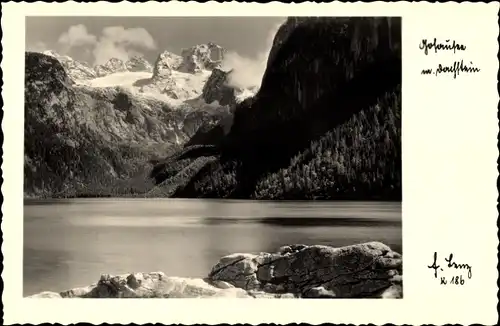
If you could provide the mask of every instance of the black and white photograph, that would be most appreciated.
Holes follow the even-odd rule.
[[[272,298],[280,299],[337,298],[403,299],[402,224],[402,17],[374,17],[162,16],[27,16],[25,22],[24,111],[24,145],[22,297],[39,298]]]

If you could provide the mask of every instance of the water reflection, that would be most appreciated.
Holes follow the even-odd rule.
[[[251,202],[204,200],[187,200],[74,199],[50,201],[33,201],[25,203],[24,230],[24,296],[45,290],[59,291],[96,282],[101,273],[125,273],[137,271],[163,271],[168,275],[192,277],[205,277],[221,256],[236,252],[272,252],[284,245],[298,243],[340,246],[369,241],[382,241],[397,251],[401,251],[401,203],[295,202]]]
[[[211,225],[236,224],[247,223],[260,223],[266,225],[270,225],[286,227],[295,227],[299,226],[304,227],[331,226],[371,226],[375,227],[380,226],[401,226],[401,221],[399,220],[365,218],[353,217],[341,217],[326,218],[318,217],[275,217],[253,218],[241,218],[219,217],[208,217],[203,219],[204,224]]]

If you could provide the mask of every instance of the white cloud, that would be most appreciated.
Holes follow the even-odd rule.
[[[105,27],[93,51],[95,62],[95,64],[102,64],[114,57],[125,61],[132,56],[141,54],[140,49],[152,50],[156,49],[156,44],[154,40],[147,30],[143,28],[132,28],[126,29],[121,26]]]
[[[244,57],[235,52],[230,52],[226,53],[223,61],[222,68],[226,70],[233,69],[233,73],[230,74],[228,84],[234,87],[245,88],[257,87],[261,84],[264,73],[266,69],[268,57],[273,43],[274,38],[279,28],[285,20],[284,18],[283,22],[278,23],[271,28],[267,36],[265,49],[254,58]]]
[[[265,69],[267,60],[267,56],[260,54],[255,58],[244,57],[235,52],[229,52],[225,54],[222,68],[226,70],[233,69],[233,71],[229,76],[228,84],[235,87],[242,88],[249,88],[255,86],[260,86]]]
[[[92,45],[96,43],[97,39],[95,35],[88,33],[86,26],[82,24],[78,24],[80,25],[75,25],[70,27],[67,31],[61,34],[57,42],[63,46],[63,52],[68,52],[71,48],[84,46],[87,45]]]
[[[152,37],[146,29],[142,28],[132,28],[126,29],[121,26],[116,26],[112,27],[107,27],[103,29],[102,33],[104,38],[114,41],[121,44],[128,45],[140,46],[149,49],[155,49],[156,45]]]
[[[147,30],[143,28],[125,28],[121,26],[112,26],[104,28],[99,36],[89,33],[85,25],[80,24],[72,26],[65,32],[60,35],[58,42],[62,47],[61,52],[66,54],[77,47],[85,47],[84,52],[91,52],[93,56],[94,64],[102,64],[114,57],[125,61],[132,56],[141,54],[140,50],[151,50],[156,49],[156,44],[154,40]]]

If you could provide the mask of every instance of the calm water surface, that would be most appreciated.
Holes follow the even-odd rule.
[[[47,290],[60,291],[97,282],[102,273],[117,273],[162,271],[171,276],[205,277],[221,256],[236,252],[272,252],[286,244],[320,244],[340,246],[374,240],[384,242],[401,253],[401,203],[343,202],[265,202],[249,201],[148,199],[72,199],[68,200],[35,200],[25,201],[24,212],[24,296]]]

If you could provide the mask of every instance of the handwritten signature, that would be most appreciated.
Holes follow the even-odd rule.
[[[446,258],[444,258],[444,260],[447,264],[443,266],[449,269],[462,270],[468,271],[467,272],[467,276],[470,280],[472,277],[472,266],[466,263],[458,263],[453,260],[454,256],[453,253],[449,253],[451,254]],[[433,269],[434,271],[434,277],[437,278],[438,276],[438,271],[444,272],[443,267],[440,266],[442,265],[438,265],[438,257],[437,252],[434,252],[434,260],[432,264],[428,266],[429,269]]]

